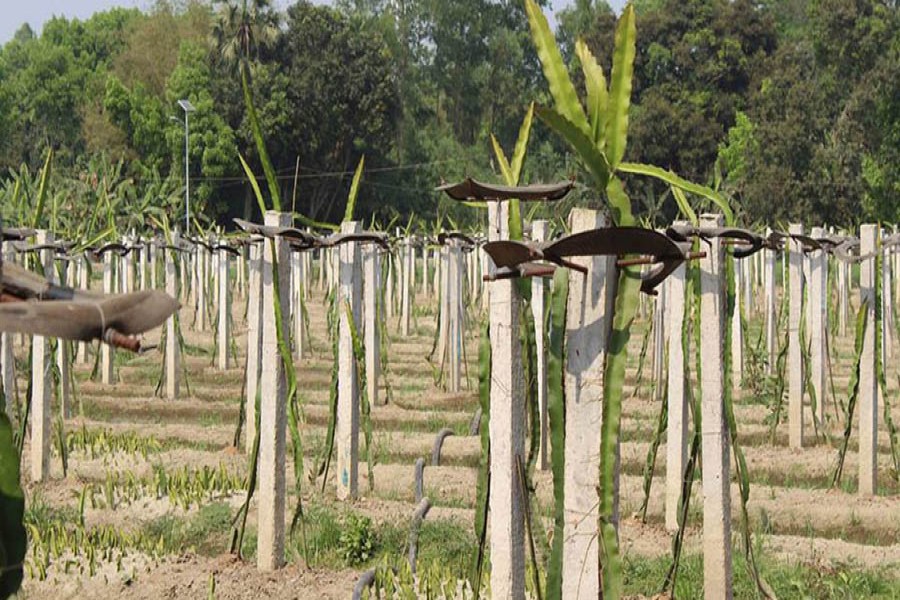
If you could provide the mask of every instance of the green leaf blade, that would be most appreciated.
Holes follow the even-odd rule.
[[[615,46],[611,74],[608,117],[605,124],[605,132],[607,155],[612,169],[616,168],[623,158],[627,141],[628,117],[632,88],[636,47],[636,30],[634,9],[632,4],[628,4],[618,22],[615,34]]]
[[[586,135],[590,136],[590,129],[586,116],[557,45],[556,40],[542,10],[534,0],[526,0],[526,10],[534,43],[557,110]]]

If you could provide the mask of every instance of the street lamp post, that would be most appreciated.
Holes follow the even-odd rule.
[[[185,146],[184,156],[185,160],[185,234],[188,234],[190,227],[190,212],[189,189],[189,113],[194,112],[196,108],[186,99],[182,99],[177,102],[184,112]]]

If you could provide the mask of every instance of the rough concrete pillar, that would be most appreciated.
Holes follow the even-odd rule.
[[[114,349],[109,344],[100,344],[101,357],[100,372],[101,378],[101,382],[106,385],[110,385],[114,383]],[[113,293],[114,287],[114,252],[108,251],[103,254],[103,289],[104,293],[109,294]]]
[[[256,433],[257,398],[259,389],[262,332],[262,261],[263,245],[267,242],[262,238],[252,241],[249,247],[249,254],[247,325],[248,329],[247,358],[245,377],[245,390],[246,395],[245,406],[245,449],[247,453],[251,453]]]
[[[302,360],[304,356],[304,347],[306,343],[305,335],[303,305],[304,301],[304,289],[306,285],[305,279],[304,258],[306,253],[298,252],[292,252],[291,256],[292,276],[291,280],[292,284],[292,310],[294,338],[294,355],[298,360]]]
[[[653,357],[652,364],[653,368],[654,400],[663,400],[665,381],[665,353],[667,337],[666,332],[667,304],[667,292],[668,286],[663,285],[659,287],[654,303],[653,320]]]
[[[729,462],[730,458],[730,440],[724,407],[724,360],[725,291],[724,287],[725,255],[720,238],[711,238],[706,258],[700,259],[701,279],[701,359],[703,367],[701,374],[702,453],[703,475],[702,481],[703,499],[703,536],[704,594],[706,598],[730,599],[733,595],[732,589],[730,482]],[[701,227],[721,227],[725,220],[719,215],[703,215],[700,221]]]
[[[128,253],[121,257],[120,265],[124,265],[124,269],[119,276],[122,277],[122,293],[131,293],[134,289],[134,250],[130,250]],[[134,244],[133,238],[129,237],[125,237],[124,242],[127,247],[132,248]]]
[[[237,279],[236,286],[236,292],[238,297],[245,298],[246,284],[247,252],[247,247],[243,245],[239,247],[239,255],[236,260],[236,275]]]
[[[12,333],[0,332],[0,383],[5,394],[7,414],[12,417],[15,411],[16,388],[15,369],[15,364],[13,346],[14,341]],[[3,262],[9,262],[12,258],[12,247],[10,242],[2,242],[1,250]]]
[[[219,370],[226,370],[230,368],[230,359],[229,346],[231,342],[231,300],[229,290],[229,253],[219,249],[217,263],[217,280],[218,314],[217,345],[217,366]]]
[[[449,285],[447,290],[448,302],[448,344],[449,376],[448,387],[450,392],[457,393],[461,390],[462,348],[463,340],[462,330],[463,322],[463,283],[465,275],[461,249],[455,240],[451,240],[448,247],[448,281]]]
[[[541,470],[547,470],[549,466],[549,445],[548,441],[549,429],[547,406],[547,394],[548,390],[547,375],[548,352],[547,347],[547,331],[544,325],[544,316],[546,308],[546,282],[544,278],[536,277],[531,280],[531,305],[535,331],[536,357],[536,383],[538,406],[540,422],[540,445],[538,465]],[[537,220],[532,223],[532,239],[538,242],[547,240],[549,233],[549,223],[545,220]],[[477,258],[477,254],[472,252],[469,256]]]
[[[289,323],[290,262],[288,241],[280,237],[263,241],[262,286],[262,325],[260,395],[259,443],[258,570],[269,571],[282,567],[284,560],[285,508],[286,377],[284,364],[279,351],[278,328],[287,335]],[[264,218],[265,226],[290,227],[291,214],[267,211]],[[276,323],[275,302],[281,307],[281,323]],[[273,280],[277,275],[279,282],[277,297]]]
[[[396,264],[398,261],[398,256],[392,256],[388,262],[385,275],[386,276],[385,287],[385,304],[386,316],[388,323],[392,320],[395,314],[395,304],[394,300],[395,294],[395,278]]]
[[[86,255],[82,254],[78,261],[78,274],[79,288],[83,290],[88,291],[90,287],[89,270],[88,260]],[[81,341],[77,343],[77,350],[76,361],[80,364],[85,364],[88,362],[87,349],[88,343]]]
[[[445,245],[440,248],[439,276],[440,280],[439,291],[439,308],[438,312],[439,316],[438,337],[437,352],[436,356],[439,362],[442,374],[444,366],[448,360],[449,332],[450,298],[449,290],[450,286],[449,279],[449,248]]]
[[[423,269],[423,292],[426,299],[430,299],[432,282],[429,276],[430,250],[428,248],[428,243],[427,239],[423,243],[422,255]]]
[[[809,254],[810,266],[810,276],[808,297],[811,319],[809,324],[810,340],[810,374],[812,386],[815,393],[816,403],[814,417],[821,427],[825,422],[825,410],[827,393],[825,364],[826,358],[825,349],[827,330],[827,256],[823,250],[815,250]],[[825,234],[825,230],[820,227],[813,227],[811,233],[812,238],[822,238]]]
[[[157,257],[158,253],[158,249],[153,240],[149,240],[147,249],[149,258],[149,274],[148,289],[157,289],[157,269],[158,261]]]
[[[665,526],[668,531],[678,531],[678,507],[681,494],[687,456],[689,413],[687,390],[685,378],[685,356],[682,335],[685,305],[685,288],[686,268],[683,263],[669,277],[664,284],[668,287],[667,309],[668,349],[667,382],[668,423],[666,441],[666,481]]]
[[[180,348],[176,326],[176,314],[172,314],[166,321],[165,374],[165,397],[171,400],[179,398],[180,390]],[[170,249],[163,249],[165,264],[165,292],[175,299],[178,293],[177,270],[175,260],[177,251]],[[177,232],[173,237],[173,244],[177,245],[179,238]],[[185,260],[182,255],[181,260]]]
[[[51,380],[49,371],[48,342],[47,337],[34,335],[32,339],[32,362],[31,383],[32,387],[31,408],[31,467],[32,481],[40,482],[50,477],[50,452],[52,436],[51,421]],[[52,250],[42,250],[34,256],[43,266],[44,273],[52,278],[51,273],[53,267]],[[36,243],[40,245],[53,242],[53,235],[45,230],[37,230]]]
[[[803,397],[804,368],[800,336],[802,313],[802,302],[804,286],[803,277],[803,256],[801,243],[792,239],[789,242],[789,318],[788,361],[787,368],[789,380],[788,384],[789,406],[788,422],[789,426],[789,443],[791,448],[802,448],[804,440],[804,420]],[[788,229],[791,234],[803,234],[803,224],[791,224]]]
[[[195,270],[197,274],[197,306],[196,327],[198,331],[206,331],[207,327],[206,313],[207,309],[208,274],[207,267],[208,263],[207,258],[208,253],[205,247],[201,245],[196,245],[196,259]]]
[[[839,333],[842,337],[847,335],[847,326],[849,319],[850,271],[849,263],[840,260],[836,260],[836,270],[838,278],[838,317]]]
[[[742,305],[744,301],[743,286],[747,285],[744,276],[745,266],[741,260],[733,260],[734,270],[735,289],[734,300],[735,304],[731,319],[731,350],[732,390],[739,390],[743,379],[743,340]]]
[[[777,250],[765,249],[764,281],[765,291],[765,321],[768,359],[767,368],[767,373],[771,375],[775,372],[778,351],[777,330],[777,324],[778,316],[776,306],[776,268]],[[771,234],[771,229],[767,228],[766,235]]]
[[[891,257],[892,247],[881,251],[881,266],[882,270],[881,275],[881,285],[882,291],[881,295],[882,303],[881,309],[882,313],[881,325],[882,343],[880,350],[883,365],[888,365],[887,360],[893,356],[893,333],[894,329],[891,269]],[[888,231],[884,231],[881,235],[887,235]]]
[[[491,473],[489,495],[489,513],[492,599],[523,600],[525,595],[524,502],[517,473],[517,461],[525,462],[525,414],[521,350],[519,339],[519,301],[514,280],[501,280],[490,283],[490,337],[492,356],[490,392],[490,421],[489,428]],[[495,240],[508,238],[508,202],[496,203],[490,202],[488,239]]]
[[[411,304],[412,272],[414,267],[413,256],[414,251],[408,238],[403,242],[402,260],[403,258],[401,289],[401,335],[408,337],[410,333],[411,313],[412,308]]]
[[[860,263],[860,300],[867,308],[867,324],[863,340],[859,380],[859,485],[858,492],[860,496],[873,496],[877,489],[877,444],[879,395],[875,370],[876,354],[879,350],[876,346],[875,311],[876,294],[875,285],[875,275],[876,263],[875,258],[867,258]],[[878,245],[878,226],[873,224],[863,224],[860,233],[860,255],[864,256],[875,253]]]
[[[73,415],[73,411],[71,393],[72,387],[70,367],[71,343],[69,340],[57,339],[56,360],[59,377],[58,395],[57,399],[59,406],[60,414],[65,418],[69,418]],[[69,264],[67,260],[60,260],[58,266],[59,282],[64,285],[70,285],[68,268]],[[51,264],[53,260],[51,255]]]
[[[139,246],[137,250],[138,254],[138,262],[140,291],[148,290],[147,256],[147,253],[149,249],[149,243],[142,239],[138,239],[137,245]]]
[[[379,302],[380,280],[381,271],[379,249],[374,245],[369,244],[363,248],[364,273],[363,277],[364,293],[364,312],[365,324],[364,328],[366,359],[366,370],[367,396],[370,406],[376,406],[379,402],[380,360],[380,321]]]
[[[565,376],[565,404],[566,420],[565,445],[563,559],[562,591],[564,598],[599,598],[598,488],[600,459],[598,437],[601,427],[605,356],[608,348],[617,282],[615,257],[607,256],[571,258],[576,263],[588,269],[586,276],[574,271],[570,273],[566,319],[567,345]],[[606,220],[598,211],[574,208],[569,214],[569,229],[574,233],[607,226]]]
[[[359,428],[360,405],[359,400],[359,385],[353,348],[350,317],[357,332],[361,332],[361,272],[359,243],[355,242],[340,245],[340,263],[338,305],[339,319],[337,420],[335,433],[337,454],[337,496],[339,500],[355,499],[358,495]],[[362,231],[361,223],[356,221],[342,223],[342,233],[357,233]]]

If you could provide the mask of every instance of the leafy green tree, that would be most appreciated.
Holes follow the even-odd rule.
[[[210,201],[221,184],[221,179],[237,172],[240,167],[237,157],[237,146],[233,130],[216,110],[212,92],[212,70],[209,64],[207,46],[196,43],[184,42],[179,53],[179,62],[169,79],[166,92],[167,106],[174,106],[178,99],[188,98],[196,109],[191,115],[189,145],[192,177],[200,177],[198,185],[191,186],[198,200],[197,210],[201,212],[207,203],[211,207],[206,215],[213,218],[228,212],[228,205]],[[184,154],[183,128],[170,126],[165,129],[171,163],[180,165]]]

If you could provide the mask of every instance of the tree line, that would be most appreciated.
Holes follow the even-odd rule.
[[[240,151],[255,172],[262,170],[235,59],[235,41],[244,39],[250,87],[262,135],[278,179],[283,203],[314,219],[334,222],[341,216],[355,166],[365,154],[366,170],[359,196],[359,210],[382,221],[445,216],[456,222],[472,217],[432,192],[438,182],[470,176],[498,182],[500,174],[491,161],[491,134],[510,147],[529,102],[548,98],[520,0],[338,0],[332,8],[301,0],[279,12],[266,0],[159,0],[148,10],[113,8],[84,20],[50,19],[37,36],[27,23],[0,50],[0,173],[8,182],[28,166],[36,170],[49,148],[54,148],[54,177],[82,182],[96,176],[99,163],[129,182],[136,197],[158,192],[176,207],[184,175],[184,116],[176,101],[187,98],[197,110],[190,114],[189,158],[192,200],[208,221],[251,215],[255,205],[238,157]],[[729,193],[746,224],[792,220],[847,225],[864,220],[900,221],[900,22],[896,2],[879,0],[635,0],[638,36],[628,160],[656,164]],[[582,38],[609,74],[615,14],[603,0],[576,0],[557,14],[557,34],[574,79],[582,77],[573,45]],[[534,128],[523,183],[574,177],[580,181],[574,202],[599,206],[605,202],[564,147],[543,127]],[[675,216],[677,208],[665,187],[638,180],[625,182],[642,213],[658,224]]]

